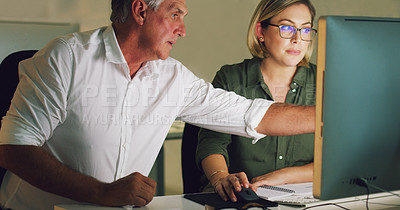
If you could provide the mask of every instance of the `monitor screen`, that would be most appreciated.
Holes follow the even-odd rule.
[[[367,189],[356,184],[361,179],[368,182],[370,193],[380,192],[374,186],[390,191],[400,189],[400,19],[386,18],[327,16],[319,18],[318,27],[317,72],[316,122],[314,164],[314,197],[324,200],[367,194]]]

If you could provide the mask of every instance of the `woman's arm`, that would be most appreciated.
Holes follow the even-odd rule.
[[[310,163],[302,166],[300,166],[283,168],[272,172],[252,179],[251,182],[254,186],[255,187],[266,185],[276,186],[279,185],[294,183],[311,182],[313,179],[313,163]]]
[[[245,173],[243,172],[233,174],[229,174],[227,166],[225,160],[224,156],[219,154],[215,154],[206,157],[202,160],[201,164],[206,176],[215,190],[220,196],[223,200],[227,201],[229,196],[230,201],[236,202],[237,199],[234,193],[233,186],[237,192],[241,190],[241,183],[247,189],[250,185],[248,179]]]

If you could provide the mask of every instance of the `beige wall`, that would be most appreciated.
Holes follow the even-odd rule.
[[[50,22],[69,22],[80,23],[81,27],[81,30],[87,30],[109,24],[110,4],[111,0],[0,0],[0,20],[18,20],[27,21]]]
[[[205,79],[207,81],[211,81],[214,76],[216,71],[224,64],[241,62],[245,58],[251,57],[246,45],[247,29],[251,16],[259,0],[187,0],[187,5],[190,12],[186,19],[187,31],[187,37],[180,40],[171,54],[174,57],[181,61],[198,76]],[[316,8],[317,12],[317,16],[324,15],[342,15],[365,16],[390,17],[400,17],[400,0],[311,0]],[[314,55],[312,61],[316,60]]]
[[[189,13],[185,21],[187,28],[187,36],[179,40],[172,51],[171,56],[181,61],[197,75],[207,81],[211,81],[216,71],[224,64],[239,62],[251,56],[247,49],[246,43],[247,29],[252,13],[259,0],[186,0]],[[88,30],[97,27],[109,24],[110,4],[110,0],[0,0],[0,20],[50,21],[51,22],[77,22],[81,24],[81,30]],[[317,9],[317,15],[345,15],[391,17],[400,17],[400,0],[311,0]]]

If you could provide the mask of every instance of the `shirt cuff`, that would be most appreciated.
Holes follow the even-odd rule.
[[[253,137],[252,144],[254,144],[260,139],[265,137],[267,135],[259,133],[254,129],[259,125],[266,112],[273,103],[276,103],[273,101],[262,99],[254,99],[249,109],[246,113],[245,115],[246,131],[248,135]]]

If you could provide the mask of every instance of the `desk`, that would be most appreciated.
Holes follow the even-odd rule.
[[[203,210],[206,208],[201,205],[186,199],[181,195],[173,195],[169,196],[156,196],[147,206],[139,208],[134,208],[134,210],[163,210],[167,209],[174,210],[180,209],[185,210]],[[374,194],[373,198],[370,198],[369,203],[369,208],[374,210],[385,209],[400,209],[400,198],[396,196],[391,195],[387,193],[377,193],[379,194]],[[101,206],[87,205],[57,205],[53,210],[122,210],[125,208],[100,207]],[[356,196],[355,199],[351,201],[338,202],[339,205],[349,209],[356,210],[366,210],[366,205],[364,201],[358,200]],[[301,208],[283,205],[279,205],[278,207],[269,208],[272,210],[284,210],[303,209]],[[341,209],[332,205],[328,206],[315,207],[311,209],[319,210]],[[360,196],[358,198],[362,199],[366,196]],[[394,193],[400,193],[400,190]],[[333,199],[332,202],[336,202]],[[130,208],[126,208],[124,209],[132,209]],[[385,204],[392,204],[388,205]]]
[[[175,209],[196,210],[204,210],[204,206],[201,205],[186,199],[181,195],[173,195],[169,196],[156,196],[147,206],[139,208],[134,208],[134,210],[159,210],[172,209],[177,210]],[[115,210],[132,209],[130,208],[122,208],[102,207],[90,205],[58,205],[56,206],[55,206],[54,210]]]

